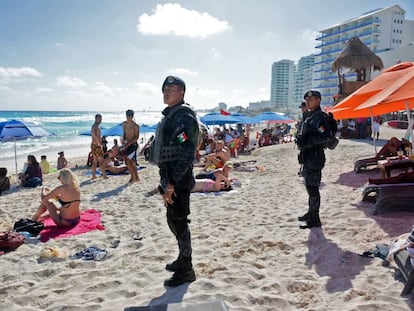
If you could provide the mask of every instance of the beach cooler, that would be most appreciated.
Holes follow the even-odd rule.
[[[177,303],[158,305],[154,306],[132,307],[128,307],[123,310],[126,311],[230,311],[226,305],[223,301],[208,301],[210,302],[190,303]]]

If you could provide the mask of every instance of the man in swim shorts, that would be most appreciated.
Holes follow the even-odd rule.
[[[92,179],[96,179],[96,170],[98,163],[100,168],[102,176],[104,179],[108,179],[107,178],[103,164],[103,151],[100,124],[102,121],[102,115],[100,114],[96,114],[95,117],[95,123],[92,125],[91,130],[92,141],[91,146],[91,151],[93,156],[92,167]]]
[[[139,136],[139,125],[133,120],[134,114],[134,110],[126,110],[126,116],[127,120],[122,123],[123,131],[123,142],[124,146],[123,146],[125,161],[126,164],[130,173],[131,177],[129,181],[131,183],[138,182],[139,178],[136,165],[136,161],[138,145],[137,143]]]

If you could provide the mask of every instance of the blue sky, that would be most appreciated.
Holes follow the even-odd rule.
[[[1,0],[0,5],[0,110],[64,110],[119,111],[131,108],[135,110],[160,110],[164,108],[160,86],[168,74],[179,75],[187,84],[186,100],[197,109],[216,107],[219,102],[247,107],[250,101],[269,100],[271,66],[273,62],[283,59],[297,60],[301,57],[315,52],[315,39],[319,30],[377,8],[383,8],[398,4],[405,10],[407,19],[414,20],[414,1],[357,0],[339,1],[335,0],[291,1],[263,0],[251,1],[231,0],[146,1],[133,0]]]

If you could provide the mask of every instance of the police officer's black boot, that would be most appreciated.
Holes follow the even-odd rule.
[[[178,270],[181,265],[182,260],[182,256],[180,254],[177,259],[170,263],[167,263],[165,268],[167,271],[174,272]]]
[[[314,209],[309,211],[309,217],[305,224],[300,226],[300,229],[309,229],[315,227],[321,227],[321,224],[319,216],[319,210]]]
[[[304,216],[299,216],[298,219],[298,221],[307,221],[309,218],[309,210],[308,212],[303,215]]]
[[[187,282],[192,282],[196,280],[196,276],[192,266],[191,257],[182,257],[181,261],[179,263],[177,270],[176,270],[171,278],[164,281],[164,286],[171,287],[175,287],[183,284]]]

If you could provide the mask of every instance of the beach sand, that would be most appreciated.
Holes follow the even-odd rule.
[[[160,196],[144,196],[158,184],[158,169],[140,159],[140,164],[147,167],[139,172],[141,182],[128,186],[129,176],[112,176],[107,180],[90,181],[90,176],[85,175],[84,158],[70,160],[81,164],[75,170],[81,181],[82,196],[81,209],[98,209],[102,214],[102,223],[106,228],[71,237],[22,245],[15,251],[1,256],[0,310],[122,310],[126,307],[154,305],[179,302],[191,303],[221,300],[232,310],[411,310],[414,305],[413,300],[399,297],[404,284],[395,278],[395,266],[384,267],[380,258],[363,258],[358,255],[382,243],[389,244],[392,239],[410,231],[414,222],[414,213],[395,213],[373,216],[373,204],[361,202],[361,187],[367,182],[367,178],[380,176],[377,169],[361,174],[353,174],[353,164],[355,160],[373,156],[374,148],[369,140],[341,140],[339,146],[333,151],[326,150],[327,159],[323,174],[321,190],[321,211],[322,229],[299,230],[297,217],[306,211],[308,198],[302,179],[298,177],[297,151],[292,143],[259,148],[246,157],[242,155],[232,161],[266,167],[265,171],[242,172],[234,171],[231,176],[242,182],[233,192],[217,194],[193,194],[191,198],[191,230],[193,246],[193,263],[198,278],[195,282],[175,288],[165,288],[162,282],[172,274],[164,270],[165,264],[177,257],[176,241],[167,227],[164,207]],[[41,188],[33,189],[17,189],[0,197],[0,232],[9,229],[17,219],[31,217],[39,203]],[[57,246],[71,255],[91,245],[106,249],[109,253],[102,261],[66,260],[38,262],[40,251],[46,246]],[[381,143],[391,136],[402,137],[402,132],[381,128]],[[57,173],[46,175],[44,184],[49,187],[58,186]],[[117,248],[111,248],[111,242],[121,240]]]

